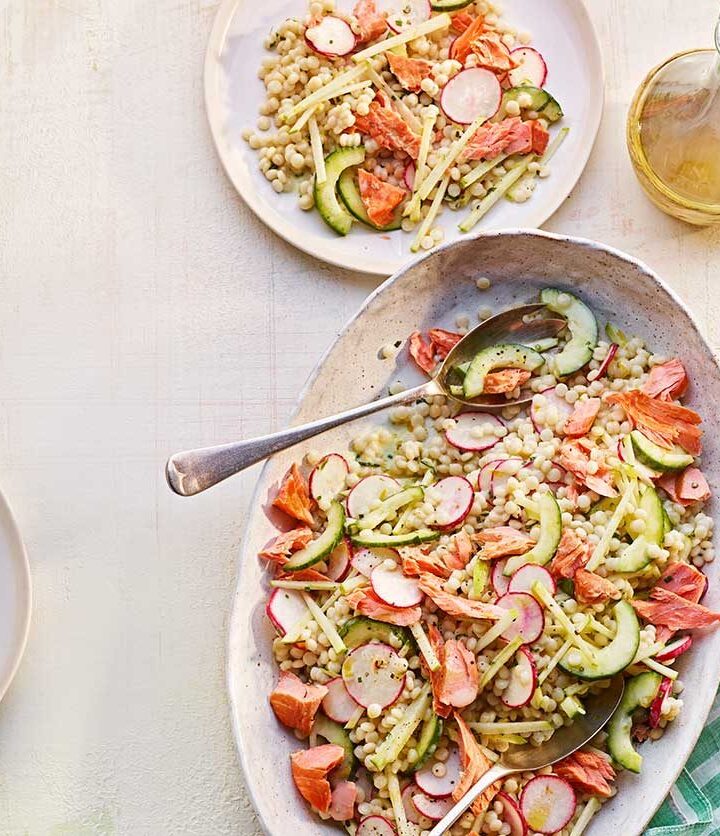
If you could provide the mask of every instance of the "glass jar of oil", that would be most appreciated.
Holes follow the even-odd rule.
[[[695,224],[720,223],[720,21],[715,32],[716,48],[689,51],[674,56],[650,72],[637,92],[630,108],[627,126],[627,142],[632,162],[639,181],[650,198],[664,212],[681,220]]]

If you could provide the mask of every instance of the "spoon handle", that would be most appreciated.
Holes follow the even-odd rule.
[[[443,394],[439,385],[432,380],[416,387],[354,408],[341,413],[265,436],[227,444],[177,453],[168,460],[166,467],[166,475],[169,486],[177,495],[188,496],[197,494],[275,453],[340,425],[398,404],[406,403],[426,395]]]
[[[489,787],[497,781],[516,771],[497,763],[482,776],[478,781],[451,809],[430,831],[429,836],[442,836],[480,795]]]

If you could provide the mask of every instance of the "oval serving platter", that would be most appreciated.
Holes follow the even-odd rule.
[[[372,294],[318,364],[302,394],[294,422],[307,421],[379,396],[397,379],[409,386],[421,380],[403,350],[395,360],[380,360],[378,348],[406,338],[414,330],[435,326],[454,329],[457,314],[475,315],[479,307],[489,306],[495,311],[535,298],[539,289],[550,284],[578,292],[603,320],[609,320],[627,332],[644,337],[654,349],[670,356],[680,353],[694,384],[688,403],[702,409],[705,427],[703,467],[715,496],[720,488],[720,437],[716,431],[720,398],[720,369],[691,315],[676,295],[644,264],[618,251],[586,240],[533,231],[508,230],[448,244],[393,276]],[[267,700],[277,676],[271,649],[274,632],[264,613],[267,579],[257,553],[276,531],[263,511],[269,492],[286,471],[311,445],[300,445],[271,459],[263,469],[248,515],[228,644],[228,683],[234,732],[245,778],[262,827],[271,836],[310,836],[333,831],[311,815],[292,786],[288,756],[299,744],[275,722]],[[672,786],[694,746],[710,710],[720,676],[720,630],[700,637],[679,665],[687,696],[682,713],[659,741],[645,745],[642,775],[621,774],[618,794],[603,807],[586,832],[592,836],[614,832],[639,836]],[[382,416],[316,437],[311,447],[328,452],[341,451],[360,426],[383,422]],[[720,574],[715,563],[707,567],[710,583],[705,605],[720,610]],[[482,275],[491,278],[491,289],[479,292],[474,281]],[[707,511],[717,518],[713,502]]]
[[[250,0],[225,0],[217,13],[205,57],[205,101],[211,132],[221,160],[232,184],[254,213],[269,227],[294,246],[330,264],[386,277],[414,258],[409,248],[414,236],[400,231],[382,235],[356,223],[348,236],[338,236],[322,220],[318,212],[300,210],[295,194],[276,194],[258,167],[257,155],[242,138],[243,129],[256,127],[259,106],[266,94],[257,74],[262,58],[268,55],[262,44],[267,33],[282,20],[305,12],[306,0],[268,0],[260,6]],[[552,175],[540,184],[530,200],[521,205],[502,200],[482,222],[481,231],[511,226],[540,227],[560,206],[577,182],[587,162],[596,137],[603,108],[604,86],[601,50],[592,23],[583,4],[573,0],[546,0],[540,5],[534,0],[507,0],[506,19],[533,34],[533,44],[544,54],[549,66],[548,87],[562,104],[566,115],[561,124],[571,127],[567,138],[552,161]],[[463,237],[456,227],[466,212],[447,211],[438,220],[447,241]],[[338,5],[350,9],[355,0],[338,0]]]

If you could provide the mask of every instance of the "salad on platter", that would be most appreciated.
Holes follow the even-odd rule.
[[[511,746],[540,745],[584,713],[584,702],[620,673],[625,677],[625,695],[607,727],[582,749],[551,767],[515,775],[490,787],[449,831],[454,836],[553,834],[579,836],[616,789],[617,772],[641,773],[644,756],[682,709],[682,683],[676,662],[720,617],[701,603],[708,584],[703,567],[714,559],[712,518],[703,511],[712,492],[701,470],[701,415],[681,402],[689,388],[689,371],[679,357],[661,356],[608,321],[604,339],[596,316],[580,297],[558,288],[546,288],[539,293],[544,310],[567,321],[558,337],[533,346],[504,343],[487,348],[454,371],[466,400],[491,392],[516,400],[523,392],[533,395],[528,407],[508,405],[500,413],[461,409],[453,399],[435,395],[391,410],[387,424],[361,430],[346,450],[310,451],[286,473],[272,501],[288,523],[259,554],[268,567],[267,615],[276,632],[272,647],[279,674],[268,701],[277,719],[304,744],[288,756],[288,777],[314,814],[356,836],[423,836]],[[436,328],[407,336],[408,352],[427,375],[463,335]]]

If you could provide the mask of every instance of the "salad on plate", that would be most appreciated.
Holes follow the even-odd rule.
[[[444,207],[463,212],[457,227],[464,233],[474,228],[501,198],[522,203],[531,197],[538,179],[549,175],[549,162],[569,130],[553,128],[564,116],[561,106],[546,88],[548,69],[543,55],[530,44],[531,34],[511,26],[489,0],[359,0],[350,12],[335,7],[335,0],[313,0],[303,18],[283,20],[264,42],[270,54],[258,70],[266,91],[255,130],[247,128],[242,135],[257,154],[260,169],[277,193],[297,192],[301,209],[316,210],[329,227],[344,236],[358,223],[383,235],[399,228],[412,233],[411,251],[430,249],[443,239],[443,229],[435,223]]]
[[[606,322],[604,340],[595,314],[577,295],[550,287],[539,294],[544,310],[567,320],[558,337],[535,345],[492,345],[454,371],[466,400],[490,392],[513,399],[530,392],[529,407],[507,406],[500,413],[460,410],[454,400],[436,395],[390,411],[388,424],[360,431],[347,450],[308,453],[285,474],[272,503],[287,516],[287,526],[259,554],[270,570],[266,613],[277,634],[272,649],[280,672],[268,700],[276,716],[304,745],[289,756],[288,776],[313,813],[357,836],[423,836],[503,753],[515,745],[539,745],[585,712],[584,701],[620,672],[625,678],[625,695],[607,727],[582,749],[553,766],[512,776],[488,789],[449,832],[454,835],[555,833],[578,836],[616,790],[617,772],[640,773],[649,742],[658,739],[682,708],[682,683],[675,663],[720,617],[701,603],[708,583],[703,567],[714,559],[712,519],[702,510],[712,494],[701,469],[701,415],[682,403],[690,378],[681,358],[656,355],[639,339]],[[412,359],[428,375],[463,335],[436,328],[407,336]]]

